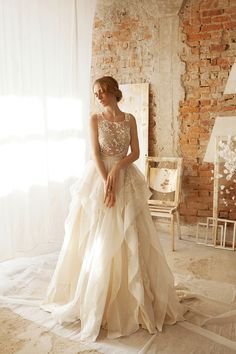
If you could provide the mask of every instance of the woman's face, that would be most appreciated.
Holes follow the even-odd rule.
[[[99,83],[96,83],[93,89],[95,97],[99,102],[99,103],[105,107],[106,106],[113,100],[115,96],[112,94],[106,91],[102,87]]]

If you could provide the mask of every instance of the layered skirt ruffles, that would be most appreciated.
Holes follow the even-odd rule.
[[[60,323],[81,320],[81,339],[96,340],[101,327],[107,328],[109,339],[132,334],[141,326],[151,333],[162,330],[163,324],[173,324],[177,321],[183,320],[183,307],[180,303],[174,289],[174,280],[163,253],[156,229],[149,212],[147,201],[150,195],[143,176],[139,170],[133,164],[121,170],[116,189],[116,202],[114,207],[108,209],[104,204],[104,184],[97,170],[94,162],[90,161],[85,170],[83,177],[71,187],[72,199],[68,216],[65,223],[65,237],[56,268],[47,292],[42,308],[50,312]],[[118,157],[104,157],[104,165],[109,172]]]

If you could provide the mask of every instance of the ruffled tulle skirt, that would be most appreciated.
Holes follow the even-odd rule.
[[[111,208],[104,207],[104,185],[93,161],[89,161],[82,178],[72,186],[72,199],[68,216],[65,223],[65,237],[56,268],[47,292],[42,308],[50,312],[60,323],[81,320],[81,339],[96,340],[101,326],[107,329],[109,339],[130,334],[138,330],[140,326],[147,329],[150,333],[155,333],[157,329],[161,331],[164,323],[173,324],[179,320],[183,320],[183,307],[180,303],[174,289],[174,279],[165,259],[159,239],[148,208],[147,201],[150,195],[143,176],[134,164],[120,171],[117,189],[115,206]],[[103,160],[108,172],[119,157],[108,157]]]

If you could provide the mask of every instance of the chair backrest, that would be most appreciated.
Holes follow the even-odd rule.
[[[146,157],[146,169],[145,174],[148,185],[152,193],[151,201],[156,205],[172,206],[173,207],[179,205],[180,188],[182,172],[182,158],[178,158],[170,157],[172,158],[160,157]]]

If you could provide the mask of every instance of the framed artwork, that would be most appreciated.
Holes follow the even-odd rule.
[[[139,83],[137,84],[123,84],[119,86],[123,94],[123,97],[119,104],[122,111],[131,113],[136,119],[137,126],[138,130],[139,143],[140,147],[140,157],[135,163],[140,170],[144,173],[145,171],[145,160],[148,155],[148,140],[149,106],[149,83]]]

